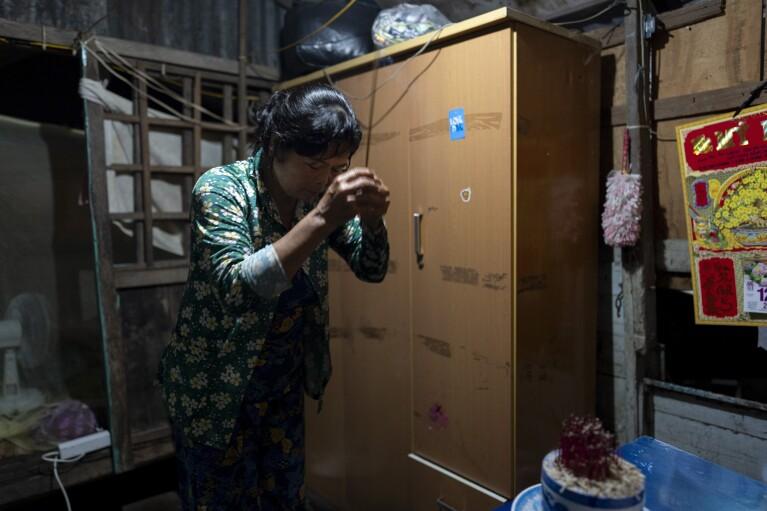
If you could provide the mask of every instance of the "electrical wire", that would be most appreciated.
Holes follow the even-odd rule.
[[[277,49],[276,52],[281,52],[294,47],[311,38],[318,34],[327,28],[354,5],[357,0],[350,0],[347,4],[327,21],[317,29],[295,41],[287,45]]]
[[[119,62],[124,72],[145,83],[147,87],[164,92],[181,103],[186,105],[219,120],[232,127],[247,130],[248,126],[241,126],[220,116],[201,106],[189,101],[177,94],[157,80],[135,68],[126,61],[113,58],[111,59],[112,65],[104,59],[108,57],[110,51],[116,55],[112,50],[108,50],[100,55],[99,52],[90,48],[87,41],[81,46],[114,77],[129,86],[132,90],[163,107],[170,113],[179,119],[192,123],[197,123],[195,119],[179,111],[147,91],[142,90],[131,81],[113,68],[115,59]],[[155,87],[154,83],[160,84]]]
[[[589,17],[577,20],[566,21],[553,23],[555,25],[561,26],[566,25],[578,24],[593,20],[599,17],[610,10],[624,2],[618,0],[614,0],[609,6],[597,13]]]
[[[206,114],[226,124],[235,125],[232,121],[227,120],[202,106],[188,100],[166,86],[161,82],[150,75],[132,65],[118,53],[110,49],[97,39],[94,39],[94,43],[98,49],[111,58],[113,62],[117,61],[128,69],[128,72],[150,87],[158,91],[166,94],[172,98],[193,109]]]
[[[355,96],[343,91],[345,95],[351,99],[362,101],[369,99],[371,97],[379,90],[388,83],[397,77],[397,76],[405,67],[412,60],[422,54],[441,33],[446,28],[453,24],[447,24],[432,33],[432,34],[416,53],[410,56],[385,80],[379,84],[375,85],[367,95],[363,96]],[[325,77],[329,84],[335,88],[340,89],[335,83],[326,68],[321,69]]]
[[[178,118],[191,123],[196,123],[196,120],[180,112],[158,98],[151,96],[148,92],[143,91],[129,80],[116,71],[103,59],[94,51],[87,46],[87,44],[83,44],[83,48],[92,56],[113,76],[127,85],[137,93],[147,98],[147,100],[151,99],[158,104],[162,106]]]
[[[56,450],[42,455],[42,459],[53,464],[53,471],[55,479],[63,494],[68,511],[72,511],[71,504],[66,490],[58,472],[58,463],[73,463],[80,460],[84,457],[84,453],[72,458],[63,459],[59,458]]]

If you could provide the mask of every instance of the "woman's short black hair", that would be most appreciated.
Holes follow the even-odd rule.
[[[262,162],[270,162],[275,156],[280,158],[288,151],[293,151],[302,156],[328,158],[344,153],[353,154],[358,149],[361,138],[361,130],[355,114],[347,98],[339,91],[327,85],[321,84],[313,84],[292,90],[276,92],[257,112],[256,117],[255,150],[263,150]]]

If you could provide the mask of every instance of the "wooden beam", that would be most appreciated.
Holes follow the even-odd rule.
[[[194,122],[181,119],[176,119],[153,117],[148,117],[147,121],[150,126],[155,126],[184,129],[190,129],[197,125],[206,130],[227,133],[238,133],[242,131],[240,126],[199,120]],[[139,115],[132,115],[109,112],[104,112],[105,119],[110,120],[127,123],[140,123]]]
[[[191,202],[192,192],[197,174],[197,167],[200,163],[195,161],[194,134],[194,129],[185,129],[182,133],[182,162],[184,166],[191,169],[191,174],[187,175],[184,179],[182,194],[182,209],[186,211],[191,211]],[[188,103],[192,103],[194,99],[194,87],[193,78],[187,77],[183,77],[182,92],[184,98]],[[182,236],[182,246],[185,253],[189,254],[191,242],[191,231],[188,225],[185,225]],[[193,116],[192,108],[189,104],[185,104],[183,108],[183,113],[188,117]],[[225,89],[229,85],[224,85]]]
[[[150,165],[148,170],[152,173],[179,174],[193,174],[195,169],[192,165],[169,166],[157,165]],[[119,173],[140,173],[144,170],[142,165],[130,164],[110,164],[109,169]]]
[[[190,212],[153,212],[153,220],[160,221],[188,221],[190,216]],[[132,212],[128,213],[110,213],[110,218],[114,220],[135,220],[142,221],[146,218],[143,212]]]
[[[141,164],[141,144],[139,143],[141,136],[141,128],[140,123],[136,122],[130,124],[132,134],[133,166],[138,170],[133,173],[133,181],[134,211],[139,211],[143,209],[142,200],[143,176],[142,178],[143,167]],[[135,252],[137,264],[145,264],[145,245],[144,232],[142,224],[138,222],[134,222],[132,227],[135,241]],[[132,109],[131,114],[138,118],[139,104],[139,91],[134,87],[132,90]],[[113,163],[111,170],[118,171]]]
[[[689,452],[758,480],[764,480],[765,446],[767,439],[767,404],[728,396],[662,381],[646,379],[645,383],[648,420],[648,434]]]
[[[200,110],[195,108],[193,113],[193,117],[195,121],[192,131],[192,165],[194,169],[194,181],[196,182],[202,172],[201,161],[201,147],[202,139],[201,116]],[[200,73],[196,73],[193,79],[192,88],[192,92],[193,104],[202,106],[202,79]]]
[[[145,81],[139,81],[138,86],[138,107],[139,129],[140,135],[139,139],[141,159],[140,164],[142,168],[142,200],[144,243],[144,259],[150,267],[154,260],[153,231],[151,189],[150,157],[148,108],[147,87]],[[143,65],[139,62],[139,69],[143,71]]]
[[[135,58],[156,62],[170,64],[231,75],[238,75],[238,61],[223,58],[121,39],[98,36],[98,40],[108,47],[124,57]],[[42,41],[43,35],[43,26],[20,23],[5,19],[0,17],[0,37],[38,43]],[[47,43],[70,48],[76,47],[77,32],[45,26],[45,38]],[[271,81],[279,80],[280,74],[278,69],[266,66],[251,64],[246,69],[247,77],[258,78]]]
[[[646,371],[646,353],[654,349],[656,333],[654,224],[655,198],[655,168],[653,164],[648,126],[651,122],[647,85],[649,76],[647,63],[649,59],[648,45],[644,36],[642,13],[648,12],[648,0],[627,0],[629,12],[625,19],[626,76],[638,78],[634,80],[627,80],[627,117],[630,139],[630,163],[632,171],[640,174],[643,190],[643,209],[639,242],[635,247],[624,249],[622,254],[623,272],[626,383],[627,387],[626,402],[623,409],[626,419],[627,436],[634,439],[640,432],[641,383]]]
[[[233,121],[233,89],[231,85],[225,85],[223,91],[223,118],[229,121]],[[228,134],[224,134],[223,143],[223,163],[228,163],[232,160],[233,146],[233,139],[232,135],[227,133]]]
[[[102,107],[94,102],[84,101],[89,185],[89,200],[95,252],[94,257],[103,349],[104,355],[105,377],[109,408],[109,427],[112,438],[112,462],[114,471],[120,473],[133,467],[133,460],[129,434],[130,430],[127,389],[126,358],[119,318],[119,308],[112,265],[113,257],[112,253],[111,222],[108,217],[105,150]],[[82,75],[99,81],[98,63],[88,58],[87,52],[81,52]]]
[[[727,406],[744,410],[758,411],[767,413],[767,403],[744,399],[703,390],[659,380],[645,378],[645,388],[649,391],[656,389],[691,397],[709,402]],[[764,434],[767,434],[767,430],[764,430]]]
[[[193,77],[196,71],[200,71],[204,80],[208,80],[236,85],[240,75],[235,75],[207,70],[198,70],[185,67],[155,63],[147,63],[147,69],[155,73],[161,73],[163,68],[168,75],[177,75],[189,78]],[[266,90],[270,90],[274,84],[274,80],[261,79],[247,76],[248,85]]]
[[[237,123],[244,128],[247,126],[247,89],[245,68],[248,64],[247,53],[247,25],[248,5],[247,0],[240,0],[238,13],[239,17],[239,66],[240,72],[239,76],[237,94],[238,116]],[[244,160],[246,156],[247,146],[247,134],[243,128],[238,134],[238,160]]]
[[[38,496],[57,489],[56,484],[53,480],[51,464],[40,459],[39,453],[30,455],[0,460],[0,506],[17,502],[27,498]],[[132,457],[138,465],[166,458],[173,454],[173,448],[169,435],[169,427],[143,432],[131,432],[131,438],[134,443]],[[60,470],[60,476],[66,488],[112,475],[113,470],[108,450],[93,452],[77,463],[75,470]]]
[[[661,99],[654,102],[654,121],[658,121],[713,114],[736,110],[750,95],[751,91],[762,83],[754,80],[754,82],[746,82],[735,86],[703,92]],[[611,108],[609,115],[609,125],[614,126],[626,125],[625,104]],[[767,103],[767,94],[763,94],[753,102],[752,106]]]
[[[704,21],[724,14],[725,10],[725,0],[701,0],[701,1],[688,4],[681,8],[659,14],[658,17],[659,25],[667,31],[683,27]],[[587,32],[589,36],[602,41],[603,49],[605,49],[624,44],[625,40],[625,31],[623,26],[602,28],[593,31]]]
[[[127,270],[115,269],[115,285],[117,289],[124,289],[140,287],[148,287],[173,284],[181,284],[186,282],[188,271],[188,265],[175,268],[166,268]]]

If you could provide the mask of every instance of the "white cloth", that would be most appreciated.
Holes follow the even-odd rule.
[[[108,200],[110,213],[135,212],[134,193],[134,176],[128,173],[117,174],[108,167],[113,164],[134,164],[134,131],[132,123],[104,120]],[[151,128],[149,135],[150,165],[182,166],[182,136],[179,130],[167,130],[160,128]],[[158,174],[152,176],[151,201],[153,212],[181,212],[183,208],[183,176],[171,177],[167,175]],[[79,87],[80,96],[84,99],[101,105],[110,112],[133,115],[133,102],[106,89],[102,82],[82,77]],[[172,223],[154,224],[153,229],[153,246],[176,255],[183,256],[186,247],[182,247],[183,239],[181,225]],[[213,167],[226,163],[224,159],[222,137],[205,136],[201,141],[201,167]],[[148,117],[174,119],[173,115],[152,108],[148,109]],[[121,221],[113,222],[126,236],[133,236],[133,231],[129,223]],[[232,144],[236,145],[237,140],[234,136]],[[226,159],[231,160],[231,154]]]

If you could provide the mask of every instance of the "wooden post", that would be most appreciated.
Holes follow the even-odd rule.
[[[121,334],[118,296],[115,287],[111,233],[111,222],[108,211],[103,116],[102,106],[86,100],[84,104],[89,176],[89,199],[94,248],[97,298],[98,298],[109,414],[109,425],[112,441],[112,458],[113,470],[118,473],[133,468],[133,461],[128,404],[125,348]],[[84,76],[95,80],[99,79],[98,65],[95,60],[88,58],[88,52],[81,50],[82,72]]]
[[[148,92],[145,81],[139,81],[139,86],[138,109],[140,132],[142,191],[142,196],[144,236],[143,239],[145,247],[145,260],[148,268],[154,265],[153,220],[151,189],[152,191],[150,166],[149,127],[148,112],[149,108],[149,104],[147,96]],[[137,67],[142,71],[146,71],[143,62],[139,62]]]
[[[641,406],[642,382],[648,369],[648,363],[655,352],[656,336],[655,259],[654,242],[654,210],[655,206],[654,181],[655,170],[652,159],[650,138],[651,104],[648,96],[649,62],[648,42],[644,38],[644,15],[648,12],[646,0],[627,0],[628,13],[625,19],[625,28],[627,123],[631,142],[630,161],[632,171],[641,175],[643,191],[643,208],[640,240],[636,247],[625,249],[622,255],[625,322],[625,337],[626,401],[621,409],[615,412],[624,414],[626,421],[626,434],[630,440],[641,434]]]
[[[239,75],[237,95],[238,113],[238,123],[240,127],[238,142],[238,160],[246,159],[247,153],[247,96],[246,75],[248,62],[247,57],[247,0],[240,0],[239,7]]]

